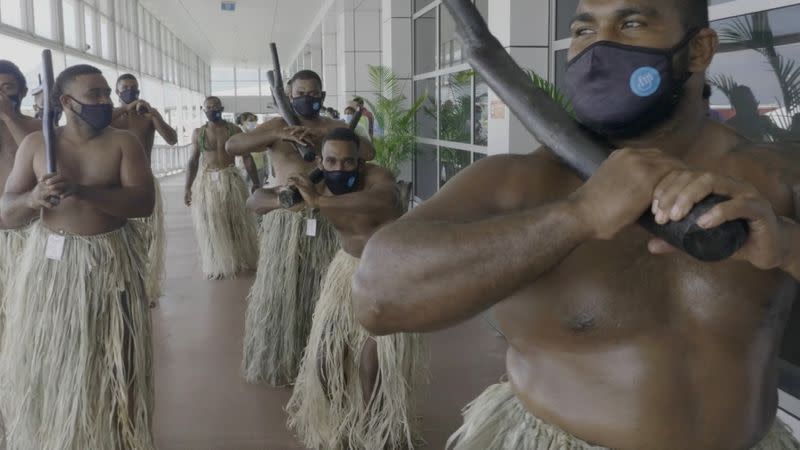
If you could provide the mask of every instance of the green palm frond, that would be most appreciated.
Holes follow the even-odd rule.
[[[566,110],[571,115],[573,115],[573,111],[570,102],[566,97],[555,85],[539,75],[532,70],[528,69],[526,71],[536,87],[545,91],[549,96]]]
[[[396,176],[399,172],[399,167],[403,162],[411,159],[414,150],[415,138],[414,129],[417,113],[430,98],[427,93],[416,100],[408,107],[408,100],[402,93],[402,87],[395,73],[385,66],[369,66],[370,81],[377,92],[374,101],[366,100],[379,127],[384,131],[382,136],[375,136],[373,142],[376,152],[376,163],[392,171]]]
[[[740,85],[734,78],[728,75],[714,75],[707,78],[708,83],[716,88],[724,94],[730,100],[731,92]]]

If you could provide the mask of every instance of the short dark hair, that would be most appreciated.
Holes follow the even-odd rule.
[[[0,60],[0,74],[4,74],[11,75],[16,78],[20,90],[27,90],[27,82],[24,75],[21,71],[17,65],[10,61],[6,60]]]
[[[354,143],[358,150],[360,146],[360,139],[355,132],[348,128],[335,128],[326,135],[322,142],[321,148],[324,148],[325,144],[329,141],[335,141],[350,142]]]
[[[711,87],[707,82],[704,86],[702,96],[704,100],[709,100],[712,94],[712,89]]]
[[[61,111],[60,98],[64,93],[69,85],[79,76],[101,74],[103,73],[97,68],[93,66],[84,64],[80,64],[69,67],[60,73],[56,79],[51,99],[50,98],[51,104],[57,111]]]
[[[355,112],[355,108],[352,107],[352,106],[348,106],[344,109],[345,113],[349,110],[353,111],[354,114]]]
[[[239,114],[236,120],[236,124],[239,125],[243,125],[244,122],[250,118],[254,118],[257,119],[256,115],[250,112],[244,112],[240,114]]]
[[[208,96],[204,101],[204,103],[212,100],[215,100],[222,105],[222,102],[220,98],[216,96]]]
[[[675,5],[678,9],[683,27],[687,31],[700,29],[709,27],[708,0],[674,0]]]
[[[301,70],[295,74],[287,83],[290,88],[294,82],[298,80],[312,80],[316,81],[320,90],[323,88],[322,84],[322,80],[320,76],[316,72],[309,70]]]
[[[129,80],[136,81],[138,84],[138,79],[133,75],[129,73],[125,73],[127,74],[120,75],[117,80],[115,86],[119,84],[122,81]]]
[[[354,97],[352,101],[360,105],[361,106],[363,106],[365,102],[363,98],[364,97],[357,96],[355,97]]]

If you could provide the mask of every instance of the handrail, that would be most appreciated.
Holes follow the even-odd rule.
[[[161,178],[177,174],[184,171],[191,155],[191,144],[188,144],[180,146],[154,145],[151,155],[151,168],[156,178]]]

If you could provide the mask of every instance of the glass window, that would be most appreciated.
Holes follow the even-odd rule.
[[[474,110],[474,121],[473,125],[474,131],[474,145],[488,145],[489,107],[489,89],[487,84],[477,73],[475,76],[475,87],[474,102],[473,106]]]
[[[568,50],[561,50],[555,52],[555,69],[554,67],[555,75],[555,83],[558,88],[563,92],[565,80],[564,75],[566,70]]]
[[[465,71],[457,73],[441,76],[440,81],[439,128],[439,140],[463,143],[472,143],[472,129],[471,118],[473,105],[472,98],[472,71]]]
[[[456,25],[454,20],[449,12],[444,6],[440,6],[440,15],[441,19],[439,47],[439,62],[438,66],[440,69],[463,63],[464,61],[461,42],[456,32]]]
[[[259,81],[258,69],[236,68],[236,81]]]
[[[437,150],[435,146],[425,144],[417,143],[414,160],[414,184],[415,196],[425,200],[429,199],[438,190],[437,179]]]
[[[489,14],[489,0],[475,0],[475,3],[477,7],[484,19],[488,22]]]
[[[23,28],[22,19],[22,5],[21,0],[0,0],[0,20],[4,23],[19,28]]]
[[[440,188],[459,172],[471,164],[472,158],[471,152],[449,148],[441,147],[439,151],[439,172]]]
[[[426,6],[432,3],[434,0],[414,0],[414,10],[415,12],[420,10]]]
[[[102,48],[102,56],[106,59],[113,60],[113,54],[112,45],[113,45],[111,32],[112,28],[112,24],[109,18],[101,15],[100,22],[100,37]]]
[[[63,22],[65,43],[73,48],[77,48],[79,39],[77,25],[78,21],[77,10],[77,4],[76,0],[63,0],[62,9],[63,7]]]
[[[96,15],[93,9],[84,6],[84,27],[86,50],[91,53],[96,55],[99,54],[99,49],[96,41],[95,30],[95,25]]]
[[[487,157],[487,155],[482,153],[476,152],[474,152],[473,155],[473,163],[478,162],[478,161]]]
[[[712,87],[709,114],[733,128],[746,137],[758,142],[800,142],[800,97],[795,93],[800,91],[800,37],[797,26],[800,22],[800,5],[715,21],[711,26],[719,33],[721,45],[708,72],[708,79]]]
[[[572,37],[571,36],[570,29],[570,25],[578,6],[579,0],[556,0],[556,39],[558,40]]]
[[[416,114],[416,135],[420,137],[437,139],[437,114],[438,112],[436,102],[436,79],[432,78],[418,81],[414,83],[414,94],[415,98],[427,97],[426,99]]]
[[[55,38],[54,37],[53,16],[52,12],[53,8],[52,0],[33,0],[34,12],[34,25],[35,33],[40,36],[51,39]]]
[[[418,74],[434,71],[436,67],[436,48],[432,43],[437,42],[436,33],[436,9],[434,9],[414,21],[415,59],[415,73]]]
[[[98,0],[98,8],[100,12],[104,15],[109,16],[111,16],[112,12],[112,1],[110,0]]]

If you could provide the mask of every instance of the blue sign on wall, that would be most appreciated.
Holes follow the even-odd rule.
[[[221,5],[221,10],[224,11],[235,11],[236,3],[234,2],[222,2]]]

